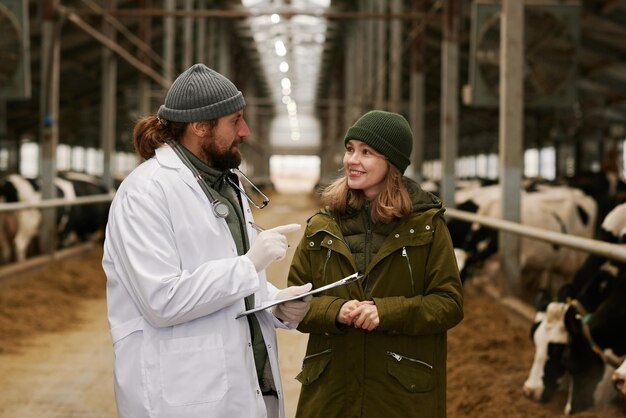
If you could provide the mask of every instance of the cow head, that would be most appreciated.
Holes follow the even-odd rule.
[[[594,348],[599,348],[590,340],[592,331],[585,317],[587,313],[585,308],[574,300],[571,307],[565,313],[564,321],[569,337],[569,342],[564,357],[565,367],[570,376],[570,384],[568,398],[564,411],[566,415],[574,414],[589,408],[598,402],[596,390],[605,373],[605,365],[602,358]]]
[[[565,374],[565,368],[563,364],[563,354],[569,339],[564,320],[568,305],[563,303],[553,302],[547,305],[546,312],[541,311],[537,312],[531,333],[535,348],[535,354],[529,375],[523,386],[523,395],[538,402],[545,402],[549,400],[557,388],[560,378]]]
[[[474,272],[484,261],[497,252],[498,246],[498,235],[496,231],[490,228],[477,225],[472,226],[471,230],[466,237],[462,249],[464,253],[464,260],[463,269],[460,268],[460,276],[463,283],[467,277],[471,277]]]
[[[616,389],[621,396],[626,398],[626,359],[614,372],[612,376],[613,383]]]

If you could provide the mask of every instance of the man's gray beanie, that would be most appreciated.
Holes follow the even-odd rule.
[[[163,119],[176,122],[195,122],[212,120],[242,110],[245,105],[243,95],[230,80],[219,73],[202,64],[195,64],[178,76],[171,86],[166,96],[165,101],[158,111],[158,116]]]

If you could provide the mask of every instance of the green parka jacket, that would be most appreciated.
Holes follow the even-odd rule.
[[[452,244],[443,215],[444,210],[440,200],[432,194],[422,191],[416,183],[405,179],[412,196],[414,213],[407,218],[399,220],[366,267],[364,279],[326,291],[312,299],[310,309],[297,329],[310,334],[301,373],[296,377],[302,384],[297,413],[297,418],[314,417],[333,418],[370,417],[374,418],[417,417],[446,417],[446,332],[463,319],[463,292]],[[316,288],[357,272],[356,262],[339,225],[352,221],[351,226],[363,225],[363,232],[367,234],[369,215],[363,212],[344,216],[339,220],[323,209],[309,219],[302,239],[295,253],[289,275],[289,285],[300,285],[310,282]],[[376,330],[368,331],[346,326],[335,321],[342,305],[351,299],[375,301],[381,322]],[[354,224],[361,217],[366,221]]]

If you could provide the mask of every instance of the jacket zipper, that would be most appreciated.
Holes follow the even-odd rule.
[[[324,354],[331,353],[332,351],[332,349],[326,349],[324,351],[308,355],[304,357],[303,362],[307,360]]]
[[[326,283],[326,272],[327,264],[331,256],[331,254],[332,252],[330,247],[329,246],[327,253],[323,268],[323,283]]]
[[[405,257],[407,264],[409,272],[409,274],[411,282],[412,294],[415,295],[415,285],[410,260],[408,256],[408,251],[407,253],[406,247],[402,247],[402,256]]]
[[[364,269],[368,269],[367,268],[371,260],[372,235],[372,221],[370,215],[370,208],[369,201],[366,201],[364,207],[365,205],[365,210],[367,214],[367,224],[365,240],[365,258]]]
[[[371,218],[369,214],[369,204],[367,201],[365,206],[368,214],[367,219],[367,225],[365,241],[365,248],[364,267],[367,272],[367,270],[371,260],[372,224]],[[366,298],[369,298],[370,292],[371,283],[369,279],[369,275],[366,275],[363,280],[364,294]]]
[[[433,370],[433,366],[425,362],[415,359],[411,358],[395,353],[396,352],[387,351],[387,354],[394,358],[395,360],[399,362],[404,359],[405,360],[420,364],[425,366]]]

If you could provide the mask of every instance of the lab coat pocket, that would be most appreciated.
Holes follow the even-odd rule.
[[[160,372],[164,399],[170,406],[178,406],[219,401],[225,396],[228,387],[224,349],[221,335],[217,334],[164,340],[160,342]]]
[[[388,361],[388,365],[387,369],[389,374],[395,378],[408,392],[413,393],[427,392],[433,389],[433,371],[432,366],[427,363],[391,352],[387,353],[392,357]]]
[[[327,350],[309,355],[304,358],[302,371],[295,377],[302,385],[307,385],[318,379],[330,362],[332,350],[328,348]]]

